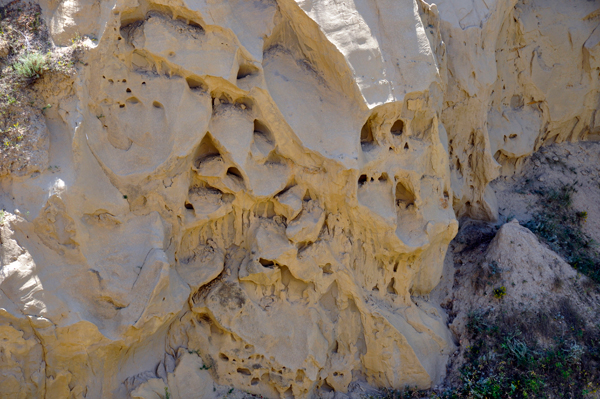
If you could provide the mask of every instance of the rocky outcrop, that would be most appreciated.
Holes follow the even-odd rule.
[[[44,113],[49,133],[48,168],[26,178],[11,175],[0,180],[0,200],[3,208],[0,289],[1,327],[6,335],[0,396],[63,398],[170,398],[217,397],[236,391],[271,397],[311,397],[319,393],[348,391],[358,381],[379,387],[430,386],[440,381],[454,347],[443,310],[426,298],[440,280],[445,252],[459,226],[454,213],[492,219],[496,213],[493,196],[486,187],[504,165],[506,171],[544,142],[588,138],[596,134],[597,68],[593,9],[564,5],[564,14],[531,4],[470,3],[430,5],[416,0],[339,2],[278,0],[174,2],[126,1],[43,3],[54,43],[67,46],[76,33],[84,37],[86,49],[67,95],[46,95],[51,106]],[[565,23],[572,44],[533,23],[538,9]],[[577,105],[555,99],[564,85],[578,85]],[[550,60],[571,51],[568,67]],[[556,85],[546,84],[546,76],[556,76]]]
[[[524,159],[545,144],[557,142],[598,139],[600,130],[597,113],[600,89],[597,56],[592,55],[598,52],[598,9],[593,3],[578,1],[556,2],[543,2],[532,0],[503,2],[499,1],[485,2],[459,0],[438,2],[440,26],[446,46],[443,53],[447,63],[447,89],[445,93],[442,120],[448,135],[455,210],[459,216],[468,216],[480,219],[497,219],[497,207],[495,197],[488,184],[501,174],[511,174],[520,167]]]

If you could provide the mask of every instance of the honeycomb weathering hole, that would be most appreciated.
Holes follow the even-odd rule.
[[[191,27],[195,28],[199,30],[204,31],[204,29],[200,24],[190,20],[189,22],[188,20],[188,25]]]
[[[249,369],[243,368],[238,368],[237,371],[239,373],[246,376],[251,376],[251,373]]]
[[[361,130],[361,134],[360,138],[361,146],[366,147],[370,146],[375,144],[375,141],[373,133],[371,124],[371,120],[369,119],[363,126]]]
[[[270,129],[262,122],[258,120],[254,120],[254,125],[253,132],[255,136],[255,141],[257,137],[263,140],[268,144],[273,146],[275,142],[274,137]]]
[[[390,294],[397,295],[397,293],[394,286],[395,284],[395,278],[392,278],[390,281],[390,282],[387,287],[387,292]]]
[[[259,262],[263,267],[273,268],[275,265],[275,263],[273,261],[261,258],[260,257]]]
[[[404,122],[401,120],[396,120],[392,126],[390,131],[392,135],[397,136],[402,135],[404,131]]]
[[[233,167],[229,167],[227,171],[227,175],[233,176],[239,179],[242,179],[242,175],[240,171],[237,168]]]
[[[242,97],[235,100],[235,105],[245,110],[251,111],[254,104],[253,100],[247,97]]]
[[[199,167],[202,162],[206,159],[221,155],[221,152],[218,150],[209,134],[207,133],[202,140],[194,158],[194,166]]]
[[[405,185],[401,182],[398,182],[396,186],[395,198],[398,206],[403,205],[406,207],[410,205],[414,205],[415,200],[415,196],[412,190],[411,190]]]
[[[188,87],[193,91],[207,91],[207,86],[203,81],[198,78],[192,77],[187,77],[186,80]]]
[[[257,74],[259,70],[258,68],[250,64],[243,64],[239,66],[239,67],[237,75],[237,79],[243,79],[249,76],[251,76]]]

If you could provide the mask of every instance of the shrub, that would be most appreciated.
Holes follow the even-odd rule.
[[[502,286],[495,289],[494,289],[493,293],[495,298],[500,299],[502,299],[506,294],[506,287]]]
[[[32,79],[35,78],[39,78],[43,72],[47,69],[48,63],[46,57],[42,54],[38,52],[31,52],[20,57],[18,61],[13,65],[13,67],[17,74],[24,78]]]

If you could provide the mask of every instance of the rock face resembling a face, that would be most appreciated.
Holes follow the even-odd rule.
[[[24,193],[42,186],[48,195],[31,198],[29,217],[9,217],[2,241],[5,276],[0,301],[17,319],[20,312],[35,321],[18,337],[19,322],[11,324],[11,345],[23,340],[45,348],[45,385],[30,397],[49,395],[154,399],[168,390],[172,398],[219,396],[231,387],[266,397],[310,397],[317,392],[347,392],[352,381],[364,381],[379,387],[429,386],[441,379],[453,345],[441,311],[423,299],[440,280],[445,249],[456,233],[445,131],[440,122],[441,82],[433,53],[413,1],[382,2],[386,16],[377,16],[374,4],[365,1],[357,22],[340,30],[329,16],[353,12],[305,2],[256,0],[188,3],[119,2],[112,10],[102,10],[105,20],[101,41],[87,49],[76,97],[65,101],[62,113],[48,114],[51,136],[50,164],[60,165],[60,175],[44,173],[34,182],[14,182],[12,191]],[[17,380],[30,385],[36,353],[31,352]]]

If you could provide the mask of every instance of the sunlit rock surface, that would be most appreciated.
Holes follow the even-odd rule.
[[[52,106],[46,113],[48,169],[29,176],[7,175],[0,180],[0,205],[6,210],[1,227],[0,324],[2,335],[0,398],[165,398],[221,397],[232,389],[271,398],[306,398],[331,391],[346,393],[357,381],[377,387],[432,386],[443,379],[448,355],[455,351],[444,313],[426,297],[439,281],[446,249],[458,228],[455,214],[493,220],[498,209],[487,184],[501,173],[512,173],[521,159],[546,142],[595,138],[600,132],[597,113],[600,28],[593,2],[485,2],[454,0],[431,5],[415,0],[359,0],[352,2],[274,0],[180,1],[72,1],[42,3],[54,43],[65,46],[79,32],[88,47],[68,95],[47,97]]]

